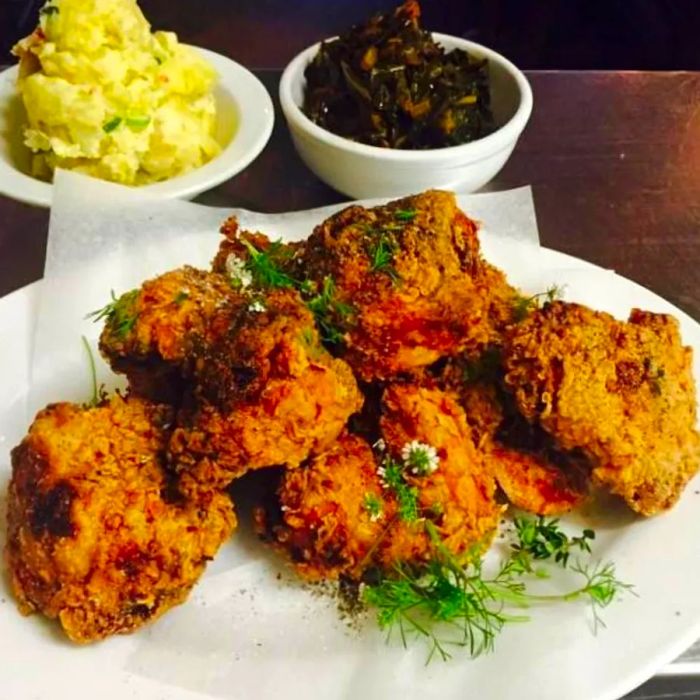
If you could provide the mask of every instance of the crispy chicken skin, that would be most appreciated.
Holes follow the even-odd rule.
[[[434,546],[426,533],[425,518],[430,519],[446,547],[456,554],[474,547],[487,547],[494,533],[503,508],[494,501],[495,483],[472,444],[463,412],[452,398],[440,391],[411,385],[387,388],[381,425],[388,453],[375,455],[366,442],[357,436],[345,435],[328,451],[296,470],[284,472],[278,489],[276,506],[258,509],[256,519],[259,532],[277,548],[288,552],[301,576],[313,580],[343,576],[359,579],[366,570],[377,567],[390,572],[397,563],[417,564],[432,557]],[[438,469],[431,474],[417,477],[404,470],[406,484],[417,489],[418,518],[410,523],[399,516],[396,495],[381,483],[378,468],[386,455],[400,461],[402,448],[414,440],[435,446],[440,459]],[[368,506],[369,498],[375,503],[375,511]]]
[[[495,499],[495,479],[472,441],[465,413],[451,395],[438,389],[411,384],[397,384],[389,386],[384,394],[381,430],[389,452],[397,460],[404,446],[414,441],[432,445],[436,450],[440,461],[437,471],[422,477],[406,475],[408,483],[418,488],[420,513],[432,520],[445,546],[457,555],[477,546],[486,549],[495,533],[503,508]],[[382,552],[383,563],[388,564],[397,561],[411,561],[428,559],[432,552],[430,541],[422,525],[398,521],[395,531]]]
[[[336,579],[340,574],[357,578],[370,563],[372,550],[379,544],[382,534],[395,513],[395,503],[390,499],[386,499],[377,472],[377,464],[372,450],[366,441],[359,437],[345,433],[328,450],[300,468],[284,472],[274,501],[255,510],[256,529],[262,537],[280,551],[289,555],[297,571],[308,580]],[[373,517],[365,506],[366,498],[376,498],[382,510],[381,517]]]
[[[497,482],[511,504],[523,510],[541,515],[556,515],[565,513],[580,505],[588,494],[588,465],[581,455],[569,453],[558,447],[549,435],[540,428],[529,425],[515,410],[510,399],[499,385],[501,370],[496,364],[501,354],[490,349],[487,354],[470,362],[460,359],[447,363],[440,378],[442,385],[455,394],[466,415],[474,443],[493,472]],[[472,378],[474,367],[478,367],[484,376]]]
[[[334,280],[336,300],[353,310],[335,321],[344,330],[347,347],[344,357],[363,380],[390,379],[397,374],[426,366],[445,356],[452,355],[468,347],[477,348],[489,342],[501,329],[493,324],[502,314],[498,303],[491,303],[492,287],[497,283],[504,288],[511,289],[494,268],[487,268],[480,255],[476,224],[457,208],[454,194],[440,191],[430,191],[370,209],[352,205],[318,225],[303,248],[302,263],[306,275],[319,286],[327,279]]]
[[[638,513],[649,516],[671,507],[700,465],[700,442],[696,428],[696,402],[691,349],[682,345],[676,320],[669,316],[633,310],[627,323],[615,320],[612,316],[573,303],[553,302],[536,311],[510,331],[505,348],[506,383],[511,389],[521,412],[531,421],[538,423],[568,449],[580,448],[594,462],[593,477],[595,481],[621,497]]]
[[[195,369],[196,383],[192,398],[193,406],[182,411],[169,448],[170,459],[180,472],[187,472],[200,483],[223,488],[247,470],[278,465],[296,467],[312,453],[324,450],[337,439],[351,415],[362,408],[362,398],[350,368],[341,360],[332,358],[322,346],[312,316],[296,292],[289,288],[268,292],[261,311],[247,311],[221,342],[207,349],[198,359]]]
[[[108,316],[100,339],[100,350],[115,372],[126,374],[132,392],[156,401],[175,402],[182,389],[182,380],[190,376],[197,351],[214,343],[226,332],[243,305],[245,299],[234,290],[225,276],[188,267],[184,267],[166,273],[146,282],[138,289],[123,295],[117,302],[115,311]]]
[[[159,617],[173,606],[184,601],[210,559],[237,525],[232,504],[227,495],[203,490],[185,501],[167,477],[161,462],[173,409],[118,395],[92,409],[66,403],[52,404],[38,414],[25,439],[12,453],[13,473],[9,491],[8,538],[5,553],[16,597],[23,613],[39,612],[58,619],[69,639],[84,644],[117,633],[128,633]]]

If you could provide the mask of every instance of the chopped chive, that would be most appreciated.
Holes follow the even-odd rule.
[[[106,133],[110,133],[117,129],[122,121],[122,117],[117,116],[106,122],[103,126],[103,131]]]

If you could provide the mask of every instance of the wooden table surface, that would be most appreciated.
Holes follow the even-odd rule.
[[[644,285],[700,320],[700,74],[683,73],[587,72],[533,72],[528,75],[534,89],[534,112],[530,123],[509,163],[489,188],[500,189],[532,184],[543,244],[609,268]],[[239,176],[197,199],[205,204],[238,206],[268,212],[305,208],[341,201],[345,198],[319,182],[295,154],[279,109],[271,142],[257,160]],[[0,297],[42,276],[48,212],[0,197]],[[700,679],[676,679],[656,678],[630,695],[634,698],[700,698]],[[279,71],[257,71],[272,94],[276,96]]]

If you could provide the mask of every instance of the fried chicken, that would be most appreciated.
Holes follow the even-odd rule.
[[[479,357],[471,359],[459,358],[449,362],[442,371],[439,381],[448,390],[454,392],[466,415],[474,443],[495,476],[497,482],[511,504],[523,510],[541,515],[563,514],[580,505],[587,496],[590,467],[582,454],[567,451],[557,445],[550,435],[537,426],[530,425],[515,409],[512,399],[501,387],[502,369],[500,365],[500,351],[491,347]]]
[[[53,404],[39,413],[22,443],[12,451],[13,473],[9,491],[8,538],[5,553],[15,593],[22,613],[40,612],[50,618],[57,618],[70,639],[84,644],[117,633],[128,633],[159,617],[173,606],[184,601],[210,560],[237,525],[232,504],[226,495],[203,489],[184,500],[162,466],[162,455],[173,418],[172,409],[133,398],[116,396],[92,409],[66,403]]]
[[[100,350],[115,372],[126,374],[131,392],[152,400],[176,404],[184,386],[184,380],[190,377],[198,350],[212,345],[227,331],[246,302],[245,298],[233,289],[227,277],[186,266],[166,273],[146,282],[138,289],[125,293],[102,312],[100,318],[105,318],[105,324],[100,340]]]
[[[333,300],[328,306],[333,323],[343,330],[346,347],[344,357],[359,377],[367,381],[375,379],[387,380],[398,374],[427,366],[442,357],[455,354],[466,348],[479,349],[499,336],[507,313],[502,300],[515,298],[515,292],[498,271],[485,264],[480,255],[476,224],[457,208],[453,193],[430,191],[370,209],[352,205],[318,225],[306,243],[300,260],[304,271],[317,287],[332,284]]]
[[[593,480],[623,498],[634,511],[649,516],[669,508],[677,501],[684,487],[700,467],[700,442],[696,428],[696,402],[691,349],[682,345],[677,321],[669,316],[634,310],[626,323],[576,304],[553,302],[534,312],[526,320],[511,329],[505,347],[506,383],[513,393],[519,409],[529,421],[539,424],[567,449],[580,449],[593,461]]]
[[[277,494],[277,504],[257,511],[258,531],[279,549],[288,552],[302,576],[314,580],[344,576],[357,579],[374,566],[390,572],[397,563],[419,564],[434,556],[434,543],[426,531],[426,519],[431,522],[444,546],[457,555],[477,546],[486,549],[495,531],[502,509],[494,500],[495,483],[472,444],[463,412],[449,396],[437,390],[410,385],[389,387],[385,393],[381,423],[386,451],[375,454],[364,440],[356,436],[345,435],[328,451],[298,469],[284,473]],[[434,447],[439,463],[432,473],[414,474],[404,455],[414,441]],[[398,473],[403,484],[402,496],[391,483]]]
[[[197,359],[191,407],[183,410],[169,447],[170,460],[180,472],[187,472],[199,482],[222,488],[250,469],[280,465],[296,467],[312,453],[323,451],[337,439],[351,415],[362,407],[362,398],[350,368],[342,360],[332,358],[322,346],[311,314],[293,289],[278,289],[269,292],[256,310],[248,309],[220,342],[205,349]]]

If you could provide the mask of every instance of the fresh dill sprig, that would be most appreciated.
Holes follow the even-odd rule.
[[[370,265],[371,271],[384,273],[394,282],[398,281],[400,277],[393,264],[395,254],[397,249],[397,245],[394,239],[381,230],[369,249]]]
[[[91,378],[92,396],[90,400],[86,405],[90,407],[94,407],[98,405],[101,399],[99,389],[98,390],[96,367],[94,356],[91,347],[87,338],[83,335],[81,338],[84,348],[87,354]]]
[[[518,538],[518,542],[512,546],[515,552],[526,552],[535,559],[540,560],[552,558],[563,567],[567,566],[572,549],[578,548],[582,552],[591,553],[591,547],[590,542],[595,539],[595,532],[591,529],[584,529],[581,535],[569,538],[558,526],[559,520],[555,519],[548,520],[542,515],[535,519],[520,517],[514,518],[514,524]]]
[[[515,548],[492,577],[485,576],[479,547],[458,557],[444,545],[434,524],[429,520],[423,521],[432,546],[433,556],[427,564],[415,568],[400,563],[391,574],[363,588],[363,601],[377,609],[377,622],[390,639],[394,630],[398,630],[402,642],[406,647],[411,636],[425,639],[430,647],[427,663],[437,655],[446,660],[451,657],[450,648],[465,648],[472,658],[493,650],[495,638],[507,623],[530,619],[521,612],[533,603],[562,602],[584,599],[590,604],[593,614],[594,632],[604,624],[599,612],[626,591],[634,593],[633,587],[619,580],[611,563],[585,564],[578,560],[569,570],[584,577],[584,585],[562,594],[540,595],[530,593],[525,586],[528,578],[538,578],[542,573],[533,567],[536,552],[540,559],[557,559],[557,552],[563,551],[561,541],[551,552],[549,548],[531,550],[525,545],[538,539],[531,537],[522,518],[518,532],[520,548]],[[584,531],[580,538],[572,538],[586,544],[580,549],[589,553],[588,542],[592,537]],[[572,540],[563,534],[570,551]],[[520,540],[520,533],[525,533],[525,541]]]
[[[320,291],[312,297],[306,301],[306,305],[313,314],[319,327],[323,341],[332,344],[341,344],[344,340],[343,325],[348,322],[354,313],[353,307],[337,299],[335,282],[332,276],[325,276]]]
[[[255,284],[261,288],[293,288],[297,286],[297,281],[281,269],[281,263],[288,259],[288,251],[284,247],[281,240],[272,242],[265,250],[260,250],[244,238],[240,238],[241,242],[248,251],[249,257],[245,262],[245,266],[252,276]]]
[[[111,292],[112,301],[101,308],[86,315],[86,319],[90,319],[96,322],[105,321],[107,327],[120,338],[124,338],[133,328],[138,318],[138,313],[135,308],[136,302],[139,295],[139,290],[137,289],[125,293],[117,298],[113,290]]]
[[[398,209],[394,211],[394,217],[397,221],[408,222],[413,220],[417,214],[417,210],[410,210]]]
[[[538,293],[528,297],[517,295],[513,303],[513,321],[518,322],[523,321],[531,312],[539,307],[541,300],[545,303],[554,301],[563,297],[564,287],[557,285],[553,285],[543,292]]]

